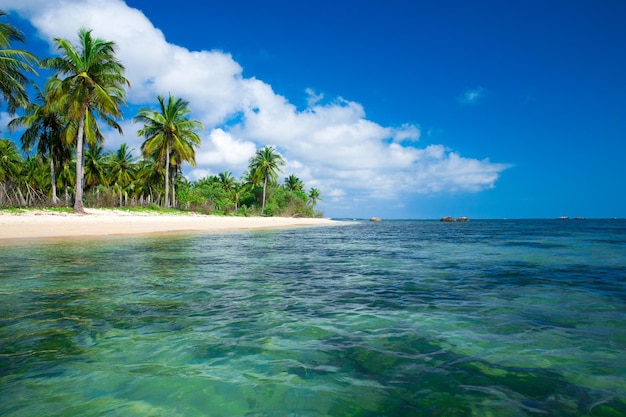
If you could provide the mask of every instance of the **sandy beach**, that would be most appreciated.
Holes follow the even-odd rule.
[[[102,209],[86,209],[87,214],[81,215],[41,211],[32,211],[16,214],[0,213],[0,242],[15,239],[31,239],[100,236],[131,235],[181,232],[218,232],[308,226],[320,226],[337,224],[334,220],[319,218],[253,217],[216,216],[196,214],[167,214],[132,212]]]

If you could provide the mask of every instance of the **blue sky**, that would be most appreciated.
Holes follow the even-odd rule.
[[[191,180],[227,169],[239,176],[256,148],[275,144],[288,162],[284,177],[294,172],[310,186],[321,188],[323,200],[319,207],[330,217],[435,218],[449,215],[476,218],[550,218],[563,215],[593,217],[626,217],[626,175],[623,162],[626,144],[626,1],[468,1],[417,2],[397,1],[332,2],[254,1],[209,2],[180,0],[172,8],[147,0],[4,0],[2,8],[11,13],[10,20],[27,34],[27,48],[49,56],[51,37],[74,39],[80,26],[93,28],[96,36],[116,42],[131,83],[122,138],[110,132],[106,144],[115,149],[122,141],[139,148],[131,118],[139,106],[154,105],[157,95],[171,93],[189,100],[194,117],[206,124],[196,169],[185,169]]]

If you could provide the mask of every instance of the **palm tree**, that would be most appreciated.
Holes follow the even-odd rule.
[[[38,75],[33,66],[38,64],[38,59],[32,54],[26,51],[18,49],[11,49],[11,41],[26,42],[23,33],[12,25],[5,23],[0,23],[0,92],[6,102],[9,113],[14,114],[18,107],[25,106],[28,102],[28,97],[25,86],[28,80],[25,73]],[[0,9],[0,18],[7,16],[5,12]]]
[[[315,188],[311,188],[308,195],[309,201],[312,207],[314,208],[318,201],[318,200],[322,200],[320,196],[321,196],[321,192],[319,189]]]
[[[218,174],[218,182],[221,188],[225,191],[229,193],[234,189],[236,181],[236,178],[232,176],[230,172],[226,170],[225,172],[221,173]]]
[[[160,186],[163,182],[165,175],[162,165],[157,162],[154,158],[149,157],[145,157],[139,161],[134,183],[133,187],[139,196],[142,203],[144,202],[144,197],[147,204],[159,200],[162,194]]]
[[[222,173],[218,174],[217,182],[219,186],[226,194],[229,200],[231,200],[234,206],[235,210],[238,208],[239,200],[239,195],[236,195],[237,185],[237,179],[227,170]]]
[[[22,172],[19,179],[18,192],[25,205],[31,206],[38,203],[47,203],[47,199],[45,195],[45,190],[50,182],[48,169],[46,168],[47,162],[44,156],[32,155],[27,155],[24,161]],[[24,194],[22,192],[23,188]]]
[[[96,115],[110,126],[122,133],[122,129],[115,120],[122,116],[120,108],[124,103],[125,93],[124,86],[130,84],[124,75],[124,67],[115,57],[115,43],[91,37],[91,30],[81,29],[79,33],[79,44],[78,48],[66,40],[58,38],[54,39],[62,56],[44,60],[44,66],[56,71],[56,75],[50,82],[56,98],[65,106],[68,116],[76,122],[76,138],[76,187],[74,211],[78,213],[84,213],[83,200],[83,159],[84,137],[91,138],[100,134],[96,121]]]
[[[85,153],[84,164],[84,186],[87,190],[96,188],[102,185],[107,185],[107,156],[104,152],[102,146],[98,145],[88,147]]]
[[[109,182],[119,189],[119,200],[120,208],[122,205],[122,191],[132,183],[135,177],[137,170],[136,159],[128,148],[127,144],[123,143],[115,153],[108,155],[106,160],[109,170]]]
[[[299,178],[292,174],[289,177],[285,178],[284,185],[287,190],[292,191],[296,191],[303,192],[304,186],[304,184]]]
[[[154,111],[147,108],[140,109],[133,120],[143,123],[144,127],[138,131],[138,136],[146,138],[142,146],[142,151],[145,157],[155,157],[156,160],[164,162],[165,172],[165,208],[170,206],[169,190],[170,186],[169,174],[172,163],[177,168],[185,161],[195,166],[195,149],[200,143],[200,137],[194,130],[203,128],[202,122],[186,118],[189,113],[188,102],[170,95],[166,105],[163,96],[158,96],[160,111]]]
[[[266,196],[266,189],[268,184],[276,183],[278,177],[278,173],[283,171],[280,167],[285,165],[285,161],[273,146],[265,146],[263,149],[257,150],[256,154],[250,160],[250,171],[253,177],[258,181],[263,183],[263,188],[262,209],[265,210]]]
[[[75,176],[76,172],[75,165],[75,158],[70,158],[72,159],[61,160],[59,170],[57,177],[57,186],[63,190],[64,196],[64,202],[66,207],[69,207],[70,201],[70,195],[69,191],[70,187],[70,184],[74,184],[76,179]]]
[[[0,139],[0,205],[4,204],[5,198],[10,199],[9,192],[7,188],[7,183],[12,182],[19,178],[23,164],[23,159],[16,144],[12,141],[8,139]]]
[[[25,115],[14,118],[8,125],[10,132],[20,127],[27,127],[21,137],[23,151],[30,153],[37,143],[37,153],[42,156],[48,156],[50,173],[52,203],[56,205],[59,201],[56,186],[56,172],[62,160],[71,158],[70,151],[62,139],[64,130],[67,125],[56,103],[51,100],[49,95],[42,92],[36,85],[37,95],[37,102],[29,103],[25,108]]]

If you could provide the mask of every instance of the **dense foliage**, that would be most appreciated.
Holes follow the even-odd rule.
[[[140,109],[134,119],[144,125],[137,134],[144,139],[139,158],[126,143],[116,150],[103,150],[105,138],[98,125],[98,120],[121,132],[117,119],[121,117],[128,80],[124,77],[124,65],[116,59],[114,43],[92,37],[89,30],[82,29],[79,33],[77,46],[64,39],[54,39],[60,56],[40,60],[25,50],[13,49],[12,42],[25,42],[23,34],[10,24],[0,22],[0,104],[16,117],[8,124],[11,131],[21,130],[21,149],[10,139],[0,139],[0,207],[49,206],[73,206],[75,212],[83,213],[83,205],[91,207],[122,207],[143,206],[173,208],[221,214],[284,216],[320,216],[314,210],[322,192],[312,187],[307,193],[301,180],[294,175],[288,175],[280,185],[278,181],[285,161],[274,147],[266,146],[250,158],[248,171],[238,180],[228,171],[190,182],[182,175],[182,163],[195,164],[195,150],[201,145],[197,130],[204,128],[200,122],[189,118],[189,103],[180,98],[157,96],[158,110],[147,108]],[[26,87],[29,75],[36,75],[35,65],[53,71],[43,89],[33,83],[36,98],[29,100]],[[0,10],[0,18],[7,16]]]

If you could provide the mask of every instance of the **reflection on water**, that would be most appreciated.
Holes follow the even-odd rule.
[[[452,224],[400,221],[356,224],[343,227],[188,236],[69,241],[0,249],[0,414],[8,416],[382,416],[626,416],[626,241],[626,223],[590,221],[580,222],[522,221],[490,221]]]

